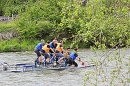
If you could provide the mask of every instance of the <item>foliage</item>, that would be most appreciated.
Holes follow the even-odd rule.
[[[113,47],[113,45],[118,46],[120,43],[121,45],[120,47],[130,46],[130,29],[129,31],[130,23],[130,17],[129,13],[130,1],[126,0],[117,0],[119,1],[113,0],[90,0],[88,1],[86,6],[83,6],[81,1],[79,0],[14,0],[6,0],[6,3],[2,0],[1,4],[2,12],[1,14],[9,16],[9,15],[13,14],[17,14],[19,16],[18,17],[15,22],[18,28],[17,28],[20,34],[19,38],[27,40],[25,39],[32,39],[31,40],[44,38],[45,39],[49,39],[54,38],[61,39],[66,38],[68,42],[68,40],[73,40],[71,46],[74,46],[79,47],[81,44],[86,46],[87,47],[94,46],[98,48],[99,49],[109,47]]]
[[[49,40],[52,38],[63,39],[65,43],[68,45],[64,47],[66,47],[71,43],[70,47],[90,47],[95,53],[97,57],[96,59],[92,57],[91,61],[95,63],[96,67],[91,71],[86,71],[86,77],[84,81],[84,86],[90,86],[88,85],[99,86],[103,85],[120,86],[118,85],[124,86],[128,86],[126,85],[130,83],[129,75],[130,69],[130,57],[126,58],[125,56],[121,56],[120,53],[120,47],[125,47],[130,46],[130,0],[86,0],[88,1],[86,6],[83,6],[81,0],[1,0],[0,5],[0,15],[5,16],[10,16],[14,14],[18,15],[18,18],[14,21],[16,22],[11,22],[6,24],[2,23],[0,23],[0,32],[11,30],[12,28],[16,28],[19,32],[20,33],[19,37],[14,39],[8,40],[4,40],[0,42],[0,51],[4,52],[9,51],[21,51],[32,50],[39,41],[38,40],[42,38]],[[103,55],[104,56],[98,56],[96,52],[97,49],[103,50],[100,54],[101,55],[103,51]],[[111,53],[109,52],[114,48],[118,49],[117,53]],[[110,47],[113,48],[109,50],[105,52],[104,51],[104,49],[108,48],[106,47]],[[107,68],[112,67],[111,70]],[[105,75],[109,74],[109,77]]]
[[[130,20],[130,16],[128,15],[129,11],[129,9],[127,5],[126,4],[130,5],[130,2],[124,1],[126,0],[116,2],[115,0],[110,1],[110,2],[106,0],[92,0],[88,2],[86,7],[81,7],[75,0],[75,3],[71,4],[68,5],[70,6],[63,5],[63,10],[61,14],[64,15],[59,26],[61,26],[63,29],[60,30],[64,30],[63,33],[66,29],[70,29],[67,31],[70,32],[75,39],[74,40],[75,43],[84,41],[88,46],[88,44],[96,46],[98,48],[103,48],[103,46],[111,47],[116,44],[121,43],[122,43],[122,46],[129,45],[129,44],[125,41],[130,39],[129,27]],[[113,4],[114,2],[114,5],[118,5],[117,6],[113,6]]]
[[[10,31],[16,29],[16,26],[14,22],[7,22],[9,23],[5,22],[1,22],[0,25],[0,33],[2,33]]]
[[[1,0],[0,6],[1,8],[1,13],[0,14],[8,16],[11,16],[13,14],[19,14],[20,12],[24,12],[25,6],[28,4],[30,4],[36,1],[34,0]]]
[[[4,40],[0,42],[0,52],[14,52],[27,51],[32,51],[37,43],[40,41],[38,40],[33,41],[25,40],[20,40],[17,38],[13,38],[15,39],[8,40]]]
[[[55,29],[56,23],[57,22],[59,21],[58,17],[59,11],[58,13],[58,8],[55,8],[55,4],[53,7],[54,2],[53,4],[47,4],[50,2],[44,1],[36,1],[38,2],[34,3],[31,7],[27,5],[25,10],[26,11],[22,13],[22,16],[21,14],[18,20],[16,20],[16,24],[17,24],[19,28],[18,29],[20,33],[22,38],[28,38],[26,39],[35,38],[40,38],[45,37],[51,34],[54,29]]]
[[[110,49],[104,50],[103,48],[100,50],[98,50],[94,47],[92,47],[93,54],[94,58],[93,56],[88,62],[93,63],[96,65],[94,68],[90,69],[87,70],[85,74],[84,85],[85,86],[103,86],[101,85],[110,86],[119,86],[117,85],[123,86],[127,86],[127,85],[129,86],[130,80],[129,82],[130,66],[130,55],[129,57],[126,53],[130,52],[128,48],[118,48],[122,45],[120,45],[115,49]]]

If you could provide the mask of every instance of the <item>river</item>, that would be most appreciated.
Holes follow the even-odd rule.
[[[95,71],[95,67],[88,67],[90,68],[80,69],[76,69],[78,70],[73,69],[69,69],[61,71],[57,71],[49,70],[44,71],[26,72],[17,73],[5,71],[0,71],[0,86],[91,86],[86,84],[88,84],[88,82],[84,85],[86,77],[86,75],[85,77],[86,71]],[[116,55],[117,51],[120,55],[117,55],[121,57],[122,56],[124,57],[122,61],[129,64],[125,67],[129,68],[130,66],[130,50],[129,48],[127,49],[107,50],[104,52],[99,51],[93,52],[92,51],[88,49],[81,50],[79,51],[79,55],[80,57],[81,55],[82,61],[86,62],[87,61],[91,61],[92,58],[96,60],[97,59],[101,58],[103,60],[107,62],[108,61],[104,60],[108,54],[111,56],[112,56]],[[34,52],[9,52],[7,53],[0,53],[0,61],[1,63],[6,62],[9,64],[25,63],[35,62],[34,61],[34,60],[36,57],[36,56]],[[104,86],[109,86],[110,84],[105,82],[104,84],[100,83],[96,86],[101,86],[106,85]],[[113,64],[109,63],[106,68],[106,65],[105,68],[107,69],[112,69],[111,66]],[[130,83],[128,82],[126,82],[125,86],[130,86]],[[125,78],[129,78],[129,74],[123,75],[127,77]],[[109,74],[107,74],[104,76],[110,77]],[[124,84],[121,84],[117,83],[121,86],[124,86]],[[126,70],[127,72],[127,69],[123,69]],[[94,81],[94,80],[95,79],[91,80]],[[80,62],[79,64],[81,64]],[[92,86],[94,86],[93,84]],[[2,70],[2,67],[1,68]]]

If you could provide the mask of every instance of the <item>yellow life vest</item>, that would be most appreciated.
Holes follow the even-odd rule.
[[[41,48],[47,53],[49,53],[50,48],[47,47],[47,45],[45,45]]]
[[[65,57],[69,57],[70,56],[67,51],[64,55]]]
[[[62,48],[60,47],[61,43],[57,43],[57,45],[56,50],[60,52],[61,54],[62,52]]]

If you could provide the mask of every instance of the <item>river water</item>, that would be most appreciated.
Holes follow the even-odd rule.
[[[56,71],[50,70],[42,71],[28,72],[24,72],[16,73],[7,71],[0,71],[0,82],[0,86],[90,86],[90,85],[89,83],[85,81],[86,78],[85,73],[86,75],[86,71],[95,71],[95,67],[88,67],[90,68],[80,69],[69,69],[61,71]],[[123,67],[126,68],[124,73],[126,73],[127,72],[129,67],[130,67],[130,49],[126,49],[110,50],[106,50],[105,52],[99,51],[94,52],[88,49],[84,49],[79,51],[79,56],[81,56],[83,62],[89,61],[90,63],[91,59],[97,60],[96,59],[102,58],[101,59],[104,63],[107,62],[109,60],[106,61],[106,56],[111,55],[109,56],[114,56],[118,54],[116,54],[118,51],[120,57],[122,56],[123,58],[122,63],[128,63],[128,65]],[[36,57],[35,53],[33,52],[9,52],[7,53],[0,53],[0,61],[1,63],[6,62],[11,65],[19,63],[32,63]],[[104,83],[97,83],[97,86],[101,86],[105,85],[106,86],[110,86],[110,84],[106,82],[109,81],[110,78],[109,74],[104,75],[107,77],[109,77],[109,79],[103,84]],[[107,64],[107,67],[105,66],[106,69],[112,69],[112,66],[110,65],[114,64],[112,61],[112,64],[110,63]],[[126,81],[126,84],[122,84],[118,83],[117,85],[124,86],[130,86],[130,83]],[[124,74],[125,77],[129,79],[129,71],[128,74]],[[95,82],[94,78],[92,81]],[[3,68],[1,66],[1,68],[0,70]],[[95,85],[91,84],[93,86]],[[81,64],[80,62],[79,65]]]

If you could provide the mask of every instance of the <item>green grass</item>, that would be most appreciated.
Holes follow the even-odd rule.
[[[33,51],[35,46],[40,42],[40,40],[36,40],[34,39],[33,41],[27,40],[19,40],[18,38],[14,38],[10,40],[6,40],[0,41],[0,52],[15,52],[28,51]],[[73,48],[76,46],[72,47],[71,46],[71,41],[66,41],[63,46],[65,50],[67,47]],[[83,46],[79,45],[81,46],[77,48],[81,48],[84,46],[82,45]],[[44,41],[47,42],[47,41],[48,40]]]
[[[32,41],[34,42],[27,40],[20,41],[18,38],[13,38],[15,39],[7,40],[0,41],[0,52],[15,52],[28,51],[33,51],[34,49],[34,48],[38,42],[39,41]]]
[[[0,33],[8,32],[14,29],[16,29],[16,24],[13,22],[0,22]]]

